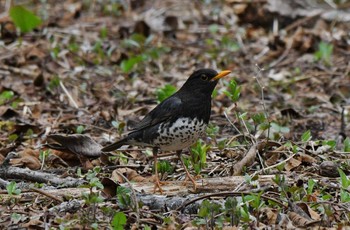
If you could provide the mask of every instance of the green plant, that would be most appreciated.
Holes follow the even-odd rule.
[[[22,33],[30,32],[31,31],[42,23],[42,20],[33,13],[22,6],[17,5],[10,8],[10,10],[9,14],[16,27],[19,28]]]
[[[308,182],[307,190],[307,194],[310,195],[313,193],[314,188],[316,184],[315,180],[311,179],[309,179]]]
[[[3,105],[14,98],[15,95],[13,91],[9,90],[3,90],[5,91],[1,92],[0,97],[0,105]]]
[[[106,28],[105,26],[101,28],[100,31],[100,37],[102,40],[106,39],[108,34],[108,31],[107,26]]]
[[[200,226],[204,225],[206,230],[207,229],[213,229],[216,227],[222,227],[223,222],[223,218],[222,216],[218,217],[215,216],[223,211],[220,204],[206,200],[204,200],[201,204],[198,214],[199,218],[195,219],[194,222],[195,225]]]
[[[228,217],[228,222],[230,222],[230,225],[233,226],[238,226],[241,216],[241,209],[236,198],[230,197],[228,197],[225,202],[225,213]]]
[[[162,161],[158,161],[157,165],[157,169],[159,173],[164,174],[166,173],[171,174],[174,172],[174,168],[169,161],[165,161],[161,160]]]
[[[266,115],[263,113],[255,113],[257,114],[252,114],[254,115],[250,118],[253,120],[254,127],[254,131],[255,133],[258,129],[265,130],[263,129],[268,123],[266,122],[267,118],[266,120]]]
[[[156,90],[156,94],[158,102],[161,102],[172,95],[176,92],[176,87],[170,84],[166,84],[165,86]]]
[[[229,97],[232,102],[237,102],[240,96],[241,91],[241,87],[239,86],[235,80],[232,80],[227,83],[226,84],[227,90],[224,91],[224,94]]]
[[[16,141],[18,139],[18,135],[16,134],[12,134],[8,136],[8,140],[12,142]]]
[[[113,217],[112,222],[111,220],[111,225],[113,230],[123,230],[125,225],[126,225],[127,220],[126,215],[122,212],[117,212]]]
[[[344,144],[343,142],[344,146],[343,151],[346,152],[350,152],[350,138],[348,137],[344,140]]]
[[[17,188],[17,183],[15,181],[11,181],[6,187],[7,192],[10,196],[15,195],[19,195],[21,192],[21,190]]]
[[[87,207],[87,209],[83,211],[86,212],[83,216],[82,222],[90,223],[91,228],[92,227],[97,224],[97,212],[98,204],[104,202],[104,197],[100,196],[98,191],[94,191],[97,189],[103,189],[104,187],[97,176],[100,173],[101,169],[100,167],[96,167],[88,171],[84,177],[88,182],[89,183],[85,186],[88,187],[90,191],[88,192],[84,192],[82,193],[82,197],[84,200]],[[78,175],[82,175],[80,171],[78,171]]]
[[[76,133],[78,134],[82,134],[84,131],[85,127],[81,125],[78,125],[76,128]]]
[[[243,207],[246,206],[247,210],[252,210],[249,212],[253,212],[254,213],[256,218],[258,219],[259,218],[258,216],[260,212],[259,210],[265,205],[265,204],[261,198],[262,192],[261,192],[257,194],[255,194],[243,195],[242,197]]]
[[[117,130],[119,135],[123,135],[122,134],[126,125],[126,123],[122,121],[120,122],[116,120],[115,121],[111,121],[113,122],[111,123],[113,127],[115,127]]]
[[[147,38],[140,34],[133,34],[127,39],[123,40],[122,45],[127,49],[131,49],[128,55],[129,57],[121,62],[120,65],[121,70],[125,73],[128,73],[133,70],[136,65],[139,64],[146,63],[158,59],[161,55],[170,51],[170,49],[166,47],[160,46],[154,47],[156,46],[151,45],[152,39],[153,41],[153,36],[150,36]]]
[[[190,157],[190,161],[193,168],[196,174],[199,175],[201,171],[205,166],[206,168],[206,155],[211,146],[210,145],[206,145],[200,138],[194,146],[192,146],[190,150],[191,152]]]
[[[322,41],[319,44],[318,49],[315,53],[314,55],[314,59],[317,61],[321,61],[326,65],[330,66],[331,64],[331,58],[333,51],[333,45]]]
[[[25,218],[25,215],[22,215],[18,213],[12,213],[11,216],[11,224],[15,224],[17,225],[20,221],[24,220],[21,218]]]
[[[342,170],[338,168],[338,170],[340,177],[341,190],[340,191],[340,198],[341,202],[350,202],[350,192],[349,194],[348,189],[350,185],[350,180],[346,175],[343,170]]]
[[[221,46],[223,49],[228,51],[229,52],[235,52],[239,50],[240,48],[240,47],[236,41],[231,38],[233,37],[227,36],[223,36],[221,39]]]
[[[58,54],[59,54],[61,49],[60,48],[57,44],[56,46],[52,48],[50,52],[50,56],[55,60],[58,58]]]
[[[132,206],[131,195],[130,197],[131,190],[129,188],[122,186],[118,186],[117,189],[117,198],[119,203],[120,208],[124,209]]]
[[[40,150],[39,157],[40,161],[42,162],[41,165],[42,165],[41,168],[42,169],[45,164],[45,159],[49,156],[50,152],[50,151],[49,149],[44,151]]]
[[[322,146],[329,146],[331,150],[334,150],[336,146],[336,144],[337,144],[335,140],[325,140],[321,141]]]
[[[274,122],[272,122],[270,123],[269,132],[269,138],[273,139],[274,140],[278,140],[282,135],[283,137],[283,133],[289,133],[290,129],[288,128],[290,127],[282,126]]]
[[[53,90],[59,87],[60,83],[60,78],[58,76],[54,76],[50,81],[48,85],[48,90],[52,92]]]
[[[209,137],[214,138],[216,137],[219,131],[219,126],[216,125],[212,123],[209,123],[206,129],[206,132]]]
[[[307,142],[310,141],[312,137],[311,134],[310,130],[305,131],[302,135],[301,138],[302,143],[303,142]]]

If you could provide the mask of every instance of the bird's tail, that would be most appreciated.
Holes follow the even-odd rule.
[[[102,148],[101,151],[104,152],[109,152],[115,150],[119,148],[123,145],[127,144],[127,138],[123,138],[125,139],[122,139],[116,142]]]

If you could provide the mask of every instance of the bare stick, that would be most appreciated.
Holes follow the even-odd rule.
[[[62,81],[60,80],[59,82],[61,87],[69,99],[73,105],[74,107],[78,109],[79,107],[78,105],[75,101],[71,95],[68,91],[66,87],[64,85]]]

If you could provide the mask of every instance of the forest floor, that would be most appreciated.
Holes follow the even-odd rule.
[[[217,1],[135,0],[74,1],[66,0],[61,2],[25,0],[20,8],[35,13],[43,22],[32,31],[19,33],[7,8],[10,1],[1,2],[0,79],[0,229],[242,229],[264,229],[278,226],[283,229],[307,228],[312,229],[340,229],[350,225],[350,151],[350,10],[349,1],[321,1],[308,6],[310,1],[236,0]],[[151,150],[133,146],[125,146],[108,156],[100,151],[101,147],[122,137],[155,106],[181,86],[193,71],[202,68],[233,71],[220,81],[212,95],[212,112],[206,138],[183,152],[183,159],[199,186],[194,192],[191,183],[186,182],[185,172],[174,152],[161,152],[157,167],[163,184],[163,194],[153,189],[154,167]]]

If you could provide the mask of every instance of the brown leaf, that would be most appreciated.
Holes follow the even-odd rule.
[[[273,225],[278,223],[277,218],[278,218],[278,214],[277,210],[266,207],[267,208],[262,209],[262,214],[263,212],[265,217],[266,216],[265,220],[264,221],[265,224],[269,225]]]
[[[292,221],[294,225],[299,226],[305,226],[311,222],[312,221],[302,216],[295,212],[289,212],[288,215],[289,217]]]
[[[311,156],[303,153],[299,153],[296,158],[303,163],[307,163],[310,164],[315,163],[318,161],[313,157]]]
[[[123,174],[129,181],[142,182],[148,182],[153,181],[153,178],[147,178],[140,175],[134,170],[133,170],[129,168],[119,168],[121,169],[117,169],[112,172],[111,179],[120,183],[125,183],[124,178],[119,175],[118,173]]]
[[[312,217],[311,218],[311,219],[316,220],[321,220],[321,216],[316,212],[309,207],[306,203],[299,203],[297,204],[302,210],[303,208],[304,212],[308,214],[308,216]]]
[[[280,153],[275,152],[277,153],[272,153],[271,155],[265,162],[266,165],[269,166],[276,164],[278,160],[280,157]]]
[[[102,178],[101,183],[103,184],[104,188],[102,190],[102,196],[106,198],[111,198],[116,196],[116,191],[119,184],[117,183],[113,180],[109,178]]]
[[[11,165],[14,166],[28,167],[29,169],[36,170],[40,169],[41,165],[41,163],[39,159],[39,152],[31,149],[25,149],[18,154],[18,158],[11,159],[10,162]]]
[[[101,150],[102,146],[99,144],[89,136],[87,135],[79,134],[65,135],[53,134],[48,136],[48,138],[55,141],[57,143],[49,143],[46,145],[50,148],[61,151],[75,154],[79,156],[82,156],[90,158],[98,158],[102,154]]]
[[[284,168],[288,171],[290,171],[299,166],[302,162],[298,160],[293,157],[294,158],[292,158],[286,162],[285,166]]]

